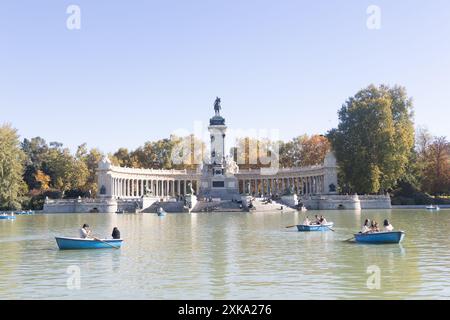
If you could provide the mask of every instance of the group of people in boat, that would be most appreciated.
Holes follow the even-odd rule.
[[[373,220],[366,219],[360,233],[365,233],[384,232],[390,232],[394,230],[394,228],[387,218],[385,219],[383,223],[383,227],[381,230],[377,221]]]
[[[83,239],[94,239],[96,238],[92,236],[92,231],[89,226],[88,224],[84,224],[80,230],[80,238]],[[121,237],[119,229],[116,227],[114,227],[111,235],[113,239],[121,239]]]
[[[324,225],[328,223],[325,217],[323,216],[315,215],[315,221],[313,222],[310,220],[308,216],[307,215],[304,221],[303,220],[303,225],[309,226],[310,225]]]

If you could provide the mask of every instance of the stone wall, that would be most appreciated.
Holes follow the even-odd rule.
[[[108,213],[117,211],[117,202],[113,200],[105,200],[101,199],[97,200],[89,199],[61,199],[59,200],[47,200],[44,205],[43,213],[89,213],[95,211],[102,213]]]
[[[298,202],[304,204],[308,209],[315,210],[350,210],[373,209],[391,209],[391,200],[389,195],[372,195],[368,196],[348,195],[318,195],[316,196],[305,196],[300,198]]]
[[[391,209],[392,207],[391,203],[391,199],[389,195],[360,195],[359,197],[361,204],[361,208],[364,209]]]

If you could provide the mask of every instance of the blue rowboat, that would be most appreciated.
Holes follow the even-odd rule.
[[[28,211],[16,211],[15,214],[18,215],[33,215],[34,213],[34,212],[30,210]]]
[[[298,231],[303,232],[321,231],[322,232],[326,231],[330,231],[331,229],[334,225],[335,224],[331,222],[326,224],[320,225],[313,225],[315,224],[309,225],[297,225]]]
[[[17,218],[13,215],[0,215],[0,220],[14,220]]]
[[[404,239],[405,233],[402,231],[393,231],[391,232],[385,232],[363,233],[365,234],[359,233],[354,235],[355,237],[356,242],[360,243],[375,244],[382,244],[399,243]]]
[[[69,250],[92,249],[105,249],[120,248],[123,242],[123,239],[101,239],[102,241],[97,240],[93,239],[68,238],[63,237],[55,237],[58,246],[60,250]]]

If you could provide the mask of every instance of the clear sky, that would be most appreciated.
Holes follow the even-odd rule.
[[[207,121],[212,115],[215,96],[222,97],[223,114],[229,126],[238,129],[278,129],[283,140],[304,133],[324,133],[338,124],[337,111],[349,96],[371,83],[401,84],[415,100],[415,123],[428,127],[433,134],[450,136],[450,0],[415,1],[347,0],[282,1],[264,0],[164,0],[157,1],[45,0],[0,0],[0,123],[8,122],[18,129],[22,138],[40,136],[49,141],[59,141],[73,149],[83,142],[107,152],[123,147],[134,148],[147,141],[167,137],[176,129],[194,130],[194,121]],[[67,6],[77,4],[81,10],[81,30],[69,30],[66,26]],[[381,30],[371,30],[365,25],[369,16],[366,11],[369,5],[377,5],[381,10]]]

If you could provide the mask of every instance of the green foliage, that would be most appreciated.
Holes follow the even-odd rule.
[[[10,126],[8,124],[0,126],[0,209],[13,209],[20,208],[20,196],[26,191],[26,187],[23,181],[23,176],[24,168],[23,164],[25,157],[20,148],[20,143],[17,131]]]
[[[342,183],[352,192],[367,193],[374,193],[387,190],[395,186],[397,180],[405,175],[414,143],[414,130],[412,118],[412,101],[407,96],[404,88],[396,86],[392,88],[383,85],[378,88],[372,85],[360,91],[343,105],[339,113],[340,122],[337,129],[331,130],[328,134],[340,166]]]

